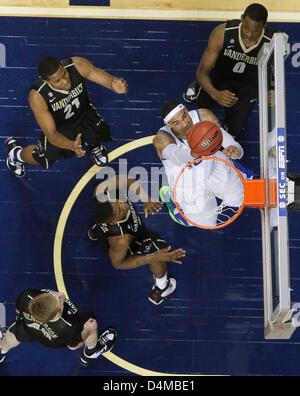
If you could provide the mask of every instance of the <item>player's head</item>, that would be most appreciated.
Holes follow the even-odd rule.
[[[247,48],[257,43],[259,39],[266,24],[268,16],[268,12],[266,8],[262,5],[257,3],[253,3],[248,6],[244,12],[241,17],[241,36],[244,43]]]
[[[45,57],[39,62],[38,69],[39,74],[43,80],[49,83],[53,88],[61,90],[69,90],[71,87],[71,83],[68,71],[64,67],[59,58],[47,56],[49,57]]]
[[[33,298],[30,302],[28,308],[30,313],[33,317],[36,320],[43,323],[47,323],[57,317],[62,311],[66,298],[65,293],[52,291],[48,293],[43,293]]]
[[[125,219],[129,210],[129,206],[127,202],[122,201],[118,199],[113,199],[109,197],[103,199],[103,195],[94,198],[93,207],[93,217],[94,221],[101,224],[105,223],[106,224],[114,224]]]
[[[175,134],[182,138],[186,138],[189,130],[192,127],[193,123],[188,111],[183,104],[175,100],[169,100],[162,106],[161,111],[161,115],[163,119],[165,124],[171,128]]]

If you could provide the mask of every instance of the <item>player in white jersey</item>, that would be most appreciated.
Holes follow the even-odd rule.
[[[220,126],[218,119],[212,112],[206,109],[202,109],[194,110],[189,112],[183,105],[176,101],[171,100],[162,105],[161,114],[165,124],[158,132],[153,142],[159,156],[164,166],[169,186],[162,187],[160,194],[161,199],[167,204],[172,219],[182,225],[190,226],[190,224],[181,216],[172,200],[172,195],[174,186],[177,176],[186,165],[195,159],[198,155],[192,152],[188,144],[187,139],[188,132],[193,125],[201,121],[210,121],[215,123]],[[235,172],[228,169],[221,162],[213,161],[202,161],[202,163],[198,162],[197,169],[195,165],[184,172],[185,176],[180,178],[180,181],[177,186],[177,199],[188,218],[198,224],[205,225],[214,225],[216,216],[209,216],[204,218],[200,213],[199,203],[204,201],[196,198],[197,193],[199,199],[199,191],[195,192],[195,177],[204,181],[207,188],[210,184],[208,180],[218,179],[223,182],[218,184],[218,193],[224,192],[229,199],[228,193],[235,195],[233,190],[228,191],[225,187],[231,184],[236,185],[236,195],[230,197],[230,202],[237,202],[240,195],[240,185],[236,179]],[[221,128],[223,137],[222,148],[213,156],[228,160],[234,160],[234,164],[243,174],[244,178],[251,178],[254,174],[240,165],[235,160],[243,157],[243,150],[240,144],[233,139],[226,131]],[[215,199],[215,195],[212,199],[205,200],[206,206],[201,208],[205,211],[211,212],[212,206],[216,206]],[[184,193],[184,197],[181,197],[180,192],[181,188]],[[189,172],[192,167],[196,172]],[[189,181],[189,173],[191,176]],[[190,217],[186,214],[190,213]]]

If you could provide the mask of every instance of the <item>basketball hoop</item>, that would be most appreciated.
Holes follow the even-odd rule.
[[[275,179],[269,180],[267,184],[265,179],[257,179],[245,180],[241,172],[229,161],[216,157],[200,157],[190,162],[181,170],[176,179],[173,190],[173,194],[174,202],[179,213],[188,223],[199,228],[210,229],[219,229],[227,226],[237,219],[240,215],[245,207],[250,207],[260,209],[267,207],[275,207],[277,202],[277,183]],[[198,213],[199,216],[203,215],[203,218],[208,218],[216,224],[200,224],[188,217],[187,213],[184,213],[183,207],[187,208],[192,206],[184,203],[178,191],[180,183],[185,172],[190,168],[199,164],[204,161],[217,161],[231,168],[229,172],[235,184],[236,192],[236,198],[233,194],[234,200],[230,199],[224,194],[219,194],[217,190],[206,191],[208,182],[204,180],[201,187],[199,182],[197,188],[205,190],[199,191],[199,197],[194,204],[201,208],[201,199],[203,200],[202,205],[203,211]],[[235,187],[229,184],[225,190],[229,192]],[[213,208],[211,204],[213,195],[216,203]],[[238,205],[232,205],[232,202],[239,202]],[[180,187],[182,192],[186,187]],[[234,175],[231,174],[233,169]]]

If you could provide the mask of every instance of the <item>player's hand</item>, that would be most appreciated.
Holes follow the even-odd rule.
[[[218,91],[214,99],[221,105],[229,108],[233,106],[238,100],[238,99],[235,94],[231,92],[228,90],[224,90],[222,91]]]
[[[223,153],[227,155],[230,158],[238,158],[242,155],[241,154],[237,147],[233,145],[231,145],[223,149]]]
[[[119,94],[123,94],[128,92],[128,86],[127,81],[123,78],[113,78],[112,83],[112,90],[115,92]]]
[[[186,257],[185,256],[186,251],[182,249],[177,249],[173,251],[171,251],[171,246],[167,246],[169,247],[159,250],[158,252],[151,256],[151,260],[166,262],[168,261],[180,264],[182,264],[182,262],[177,260],[180,258]]]
[[[82,150],[81,135],[81,133],[77,135],[75,140],[73,144],[73,150],[79,158],[84,156],[86,151]]]
[[[150,202],[144,202],[144,210],[145,218],[149,217],[148,216],[148,212],[150,212],[152,214],[156,213],[154,212],[159,212],[162,208],[162,202],[158,201],[154,202],[148,201]]]

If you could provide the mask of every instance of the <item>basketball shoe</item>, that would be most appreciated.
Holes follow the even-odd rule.
[[[98,146],[91,148],[91,158],[94,163],[100,167],[104,167],[107,166],[108,161],[108,157],[106,149],[103,145],[99,145],[101,146]]]
[[[102,354],[108,352],[113,348],[117,334],[116,330],[112,328],[108,328],[101,334],[99,338],[95,347],[96,348],[94,348],[90,350],[85,346],[80,358],[81,364],[85,366],[89,365],[93,362]]]
[[[17,177],[22,177],[26,174],[26,170],[24,162],[22,162],[18,156],[18,155],[23,148],[19,145],[17,141],[14,137],[7,138],[4,143],[6,150],[8,154],[6,162],[8,169]]]
[[[188,103],[192,103],[196,101],[200,93],[200,88],[199,84],[195,81],[193,81],[188,87],[186,91],[184,92],[183,96],[184,100]]]
[[[162,303],[165,299],[170,297],[174,292],[176,288],[176,280],[173,278],[168,278],[168,282],[166,288],[162,289],[158,288],[154,283],[150,296],[148,298],[153,304],[158,305]]]
[[[190,226],[187,223],[181,216],[172,198],[172,194],[171,189],[169,186],[162,186],[159,193],[161,201],[165,203],[168,209],[170,217],[172,218],[172,220],[183,226]]]
[[[97,241],[99,239],[96,237],[95,230],[96,226],[97,228],[97,224],[94,224],[88,231],[88,235],[89,239],[93,241]]]

